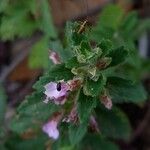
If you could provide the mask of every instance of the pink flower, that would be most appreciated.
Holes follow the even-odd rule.
[[[59,83],[53,82],[51,82],[47,84],[44,86],[46,90],[45,92],[44,92],[47,97],[46,98],[44,102],[46,103],[50,100],[54,101],[54,103],[58,105],[59,104],[64,104],[66,100],[67,94],[68,96],[68,91],[70,90],[70,86],[66,82],[62,81],[63,82],[57,82]]]
[[[106,108],[110,110],[111,109],[113,104],[112,105],[112,101],[110,97],[106,95],[102,95],[104,96],[101,96],[100,101],[101,99],[101,102]]]
[[[50,53],[49,57],[54,64],[61,64],[61,61],[59,56],[58,53],[54,52],[55,51],[50,51]]]
[[[98,127],[97,121],[96,120],[94,116],[92,115],[91,114],[89,124],[92,131],[95,131],[99,133],[100,131]]]
[[[44,124],[42,128],[43,132],[46,132],[44,133],[48,134],[49,137],[54,139],[54,140],[58,139],[59,135],[59,132],[57,128],[58,122],[55,120],[50,120],[48,123]]]

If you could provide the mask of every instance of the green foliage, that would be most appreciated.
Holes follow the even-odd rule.
[[[56,38],[56,32],[54,28],[50,12],[49,4],[47,0],[41,0],[37,2],[34,0],[29,1],[17,0],[13,1],[5,0],[7,1],[2,0],[0,4],[0,11],[2,14],[0,29],[0,35],[1,39],[6,40],[11,40],[15,38],[16,36],[19,37],[24,37],[31,36],[36,30],[40,30],[44,32],[46,37]]]
[[[96,44],[92,45],[88,30],[82,33],[78,33],[81,24],[75,23],[68,23],[66,28],[64,41],[57,40],[53,31],[51,35],[49,31],[54,30],[52,26],[50,26],[51,17],[48,13],[49,8],[45,0],[41,3],[42,11],[42,20],[40,26],[45,35],[33,48],[30,58],[31,67],[45,67],[46,71],[42,77],[33,85],[34,91],[31,95],[27,96],[17,109],[17,113],[10,125],[10,129],[17,135],[11,139],[7,144],[7,147],[12,149],[13,142],[15,144],[14,148],[19,150],[22,146],[25,149],[37,148],[35,149],[44,149],[47,142],[47,136],[40,133],[44,123],[52,119],[59,122],[57,127],[60,132],[60,138],[54,142],[50,141],[53,150],[64,150],[85,149],[118,150],[118,147],[109,140],[112,139],[119,139],[128,140],[130,136],[131,130],[130,124],[127,117],[119,108],[115,106],[115,103],[133,103],[137,104],[146,100],[146,93],[140,82],[133,83],[132,81],[125,79],[124,72],[124,68],[128,65],[135,67],[135,71],[141,64],[138,54],[134,51],[135,47],[133,37],[128,38],[125,42],[125,38],[129,37],[128,32],[137,26],[137,19],[135,14],[132,14],[127,17],[124,22],[122,21],[124,12],[117,6],[109,5],[104,11],[101,16],[101,25],[98,25],[91,34],[95,40]],[[46,97],[44,86],[51,82],[56,82],[57,86],[56,89],[51,89],[58,92],[62,92],[62,85],[60,84],[62,81],[66,82],[70,88],[66,93],[65,98],[67,99],[64,105],[59,105],[55,104],[56,100],[61,100],[54,97],[48,104],[42,102]],[[61,56],[62,63],[58,65],[50,64],[50,60],[46,59],[47,55],[47,39],[51,36],[54,38],[49,45],[51,50],[57,52]],[[89,134],[91,127],[91,116],[95,117],[99,130],[96,134]],[[18,136],[29,131],[33,131],[36,136],[24,141]],[[108,110],[106,106],[107,100],[112,100],[113,106],[112,110]],[[58,111],[62,115],[59,120],[57,117]],[[33,4],[32,11],[33,15],[36,10]],[[67,119],[69,119],[68,123],[61,122]],[[135,66],[137,62],[139,62],[139,66]],[[58,85],[60,85],[60,90],[58,89]],[[124,25],[129,22],[131,24]],[[106,103],[102,101],[106,99]],[[135,63],[133,58],[137,61]]]
[[[57,36],[55,29],[53,25],[52,17],[50,11],[49,3],[47,2],[50,2],[46,0],[42,0],[41,2],[40,0],[41,10],[40,8],[41,14],[41,21],[40,26],[41,24],[42,31],[44,31],[44,32],[47,37],[56,38]]]
[[[41,40],[37,41],[34,46],[33,44],[32,50],[30,54],[29,65],[32,68],[45,68],[49,66],[50,65],[48,59],[47,54],[48,56],[48,44],[49,38],[55,39],[57,38],[57,34],[55,29],[53,25],[53,22],[49,5],[50,5],[48,0],[37,0],[39,1],[33,0],[28,1],[20,0],[16,0],[12,1],[8,0],[2,0],[0,3],[0,11],[1,15],[0,22],[0,38],[4,41],[10,40],[14,40],[16,38],[24,38],[33,36],[34,32],[41,31],[43,34]]]
[[[96,81],[91,80],[93,79],[87,79],[85,84],[83,88],[84,92],[85,95],[89,95],[95,97],[95,96],[99,96],[103,89],[106,83],[106,78],[104,76],[100,76],[98,80]]]
[[[109,91],[110,94],[113,100],[113,102],[121,103],[124,102],[132,102],[136,103],[141,102],[147,98],[146,95],[147,95],[142,85],[138,83],[134,83],[128,80],[122,79],[123,78],[114,77],[110,77],[109,79],[108,77],[107,83]]]
[[[85,150],[83,149],[89,148],[95,150],[119,150],[119,149],[116,145],[109,141],[103,138],[99,135],[93,134],[87,134],[86,136],[80,144],[80,150]]]
[[[48,40],[46,39],[42,39],[40,40],[33,45],[29,59],[29,66],[32,68],[47,68],[49,65],[49,58],[47,57],[48,55]]]
[[[23,139],[18,136],[14,136],[10,137],[9,142],[6,143],[6,147],[9,149],[21,150],[25,150],[29,149],[27,150],[32,150],[33,148],[37,150],[43,150],[47,147],[46,146],[45,144],[47,139],[44,135],[43,137],[43,134],[40,134],[40,136],[32,138],[33,139]]]
[[[87,129],[87,124],[83,123],[77,126],[78,125],[70,125],[69,128],[69,138],[72,145],[75,145],[79,143],[82,139],[86,133]]]
[[[100,41],[102,42],[97,46],[100,47],[103,51],[102,55],[106,56],[104,55],[106,55],[111,51],[112,47],[113,46],[111,41],[106,39],[104,39]]]
[[[88,121],[90,117],[90,115],[92,111],[96,106],[96,102],[97,104],[96,100],[98,99],[86,96],[81,92],[79,96],[77,107],[78,113],[79,113],[79,117],[80,121],[82,124]],[[84,98],[84,102],[83,100]]]
[[[115,5],[108,5],[103,11],[101,14],[100,19],[100,25],[105,27],[109,27],[113,29],[117,29],[119,26],[119,25],[124,13],[123,11],[119,6]]]
[[[110,65],[112,66],[117,65],[123,62],[124,62],[127,57],[128,53],[126,49],[124,47],[121,47],[114,49],[110,52],[108,56],[111,56],[112,57],[112,61]]]
[[[113,138],[117,139],[121,139],[128,140],[130,136],[131,130],[130,124],[128,119],[126,115],[119,109],[118,108],[114,108],[110,111],[107,110],[103,108],[99,109],[96,110],[97,116],[97,117],[101,131],[102,135],[104,135],[104,136]]]
[[[143,66],[143,61],[140,57],[138,53],[137,46],[135,43],[143,33],[149,31],[150,29],[150,20],[148,19],[140,19],[138,16],[137,12],[133,11],[134,12],[129,12],[126,16],[123,9],[119,8],[119,6],[113,5],[111,4],[104,8],[104,9],[101,14],[97,24],[93,29],[93,31],[91,34],[90,39],[94,40],[94,41],[98,42],[104,38],[104,39],[112,42],[113,48],[118,48],[118,46],[124,46],[124,50],[126,49],[128,52],[129,56],[126,60],[126,62],[120,67],[121,73],[122,71],[124,75],[125,74],[132,80],[138,81],[144,75],[145,71],[144,69],[143,71],[144,64]],[[114,61],[118,61],[122,59],[124,62],[124,58],[127,57],[126,51],[120,55],[120,52],[119,52],[115,54],[116,59],[111,59]],[[102,47],[106,47],[106,51],[110,51],[111,48],[107,50],[107,46],[106,46],[105,42],[101,43]]]

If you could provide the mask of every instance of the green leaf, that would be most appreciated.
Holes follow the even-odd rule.
[[[43,98],[44,94],[45,93],[39,92],[33,92],[31,95],[27,96],[26,97],[24,101],[22,102],[18,108],[19,113],[20,111],[24,111],[28,106],[33,105],[36,103],[41,102]]]
[[[52,68],[48,73],[48,74],[51,78],[55,78],[55,81],[64,80],[66,81],[72,79],[73,78],[73,74],[72,74],[70,69],[65,68],[65,65],[63,64],[59,65],[58,65]]]
[[[57,36],[57,34],[53,24],[52,15],[51,17],[51,12],[49,4],[47,0],[41,0],[43,1],[39,1],[41,2],[41,6],[39,7],[41,7],[40,12],[41,10],[41,16],[42,14],[41,19],[43,19],[39,21],[41,22],[39,22],[43,31],[44,31],[46,36],[49,38],[56,38]]]
[[[147,31],[150,31],[150,18],[148,18],[146,19],[140,20],[138,25],[134,31],[133,33],[134,39],[139,39],[140,36]]]
[[[119,150],[119,148],[113,143],[103,138],[99,135],[93,134],[87,134],[80,144],[80,150],[90,149],[93,150]]]
[[[16,37],[14,36],[22,37],[26,37],[31,36],[34,31],[36,30],[37,26],[36,22],[35,22],[29,18],[29,16],[27,14],[26,10],[22,9],[17,9],[13,11],[9,14],[10,15],[4,16],[2,18],[0,28],[0,35],[1,39],[5,41],[8,40],[12,40]]]
[[[111,60],[110,66],[114,66],[119,64],[123,62],[124,62],[128,55],[128,51],[122,46],[121,47],[114,49],[110,52],[108,56],[111,57],[112,57],[112,62]]]
[[[39,92],[43,91],[43,93],[45,89],[44,86],[48,83],[52,81],[55,81],[55,78],[50,77],[47,73],[45,74],[39,78],[39,79],[33,86],[33,88],[39,91]]]
[[[75,49],[74,50],[77,57],[78,62],[82,63],[86,63],[86,61],[94,56],[94,54],[91,50],[90,44],[86,41],[82,41],[80,45],[81,46],[75,47]]]
[[[69,69],[65,68],[64,64],[60,64],[62,65],[57,65],[50,69],[50,71],[41,77],[39,79],[34,85],[33,88],[38,90],[39,91],[44,91],[44,86],[48,83],[52,81],[54,81],[65,80],[65,81],[69,80],[73,78],[73,75]]]
[[[48,40],[44,38],[41,39],[41,40],[37,42],[33,45],[31,53],[29,57],[29,66],[32,68],[47,68],[49,64],[50,61],[48,55]]]
[[[109,91],[109,93],[112,98],[113,102],[121,103],[124,102],[129,102],[138,103],[143,101],[146,100],[147,96],[146,92],[141,84],[135,83],[137,84],[133,84],[131,81],[127,80],[117,77],[109,77],[107,81],[107,87]]]
[[[31,117],[38,120],[44,120],[44,121],[49,118],[50,115],[58,110],[59,108],[58,106],[52,103],[46,104],[43,102],[44,98],[43,97],[43,93],[34,92],[32,95],[27,97],[22,103],[19,107],[18,110],[20,115],[23,115]]]
[[[37,126],[35,124],[37,123],[34,118],[28,117],[30,116],[16,116],[16,117],[12,119],[11,123],[9,124],[9,128],[14,132],[18,133],[19,134],[23,133],[28,129],[34,128]]]
[[[74,57],[70,59],[65,63],[66,68],[70,68],[69,69],[80,67],[80,65],[76,57]]]
[[[106,55],[111,51],[112,47],[112,42],[109,40],[105,40],[103,39],[98,46],[99,47],[102,49],[102,55],[105,56]]]
[[[87,122],[90,116],[91,116],[92,110],[96,107],[97,101],[97,99],[95,98],[91,98],[93,97],[85,96],[81,91],[79,97],[77,104],[77,108],[79,116],[80,122],[83,123]]]
[[[67,22],[65,32],[65,47],[69,48],[70,50],[74,47],[72,46],[76,46],[80,45],[81,41],[85,40],[87,39],[85,34],[81,33],[82,34],[78,34],[77,32],[80,27],[80,23],[79,25],[76,21],[76,23],[71,22]]]
[[[9,150],[30,150],[34,149],[39,150],[44,150],[46,149],[46,145],[45,144],[48,140],[45,135],[40,133],[39,136],[35,136],[34,138],[24,139],[23,139],[20,137],[15,135],[11,136],[7,142],[6,143],[7,146]]]
[[[138,24],[138,18],[137,14],[138,16],[137,12],[133,11],[134,12],[131,12],[126,16],[122,22],[122,23],[121,27],[123,32],[126,34],[130,35],[131,37],[131,34],[134,30]]]
[[[100,25],[102,24],[98,25],[95,27],[94,26],[92,33],[91,31],[91,36],[89,36],[89,38],[97,42],[99,42],[104,39],[113,39],[115,31],[111,28],[107,27],[104,27]]]
[[[124,13],[122,9],[120,9],[122,8],[116,5],[111,4],[109,5],[103,9],[103,10],[100,17],[100,24],[103,26],[109,27],[115,29],[117,29],[119,26]]]
[[[85,95],[89,95],[93,97],[98,96],[102,93],[101,92],[103,89],[106,83],[106,78],[104,76],[100,76],[98,80],[96,81],[91,80],[93,79],[87,79],[83,88],[84,93]]]
[[[69,138],[72,145],[75,145],[79,143],[82,139],[86,133],[87,129],[87,124],[83,124],[77,125],[73,124],[69,126]]]
[[[50,41],[50,45],[49,46],[50,50],[57,52],[61,60],[61,62],[66,62],[72,55],[71,51],[72,52],[73,51],[63,48],[63,46],[61,42],[62,41],[60,41],[57,39],[53,39]]]
[[[121,110],[117,108],[113,108],[112,110],[108,110],[104,108],[100,108],[102,109],[96,109],[97,118],[99,123],[100,128],[102,135],[113,138],[117,139],[121,139],[128,140],[130,136],[131,130],[131,128],[127,117]]]
[[[9,0],[1,0],[0,3],[0,13],[4,11],[5,11],[6,7],[7,8]]]

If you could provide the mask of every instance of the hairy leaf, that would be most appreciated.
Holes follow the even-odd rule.
[[[130,135],[131,129],[127,116],[119,109],[117,108],[113,108],[112,110],[108,110],[104,108],[100,108],[102,109],[96,109],[97,117],[99,124],[101,132],[104,136],[106,136],[118,139],[123,139],[128,140]]]
[[[137,84],[137,83],[135,84],[128,80],[123,79],[118,77],[112,77],[108,78],[107,82],[107,86],[111,97],[112,97],[113,102],[121,103],[124,102],[132,102],[136,103],[141,102],[145,100],[146,100],[146,96],[147,96],[146,92],[141,84]]]
[[[97,99],[95,98],[89,97],[91,96],[86,96],[81,92],[79,96],[78,102],[77,105],[77,109],[79,114],[79,118],[81,123],[87,122],[91,115],[92,111],[96,106],[97,102]]]

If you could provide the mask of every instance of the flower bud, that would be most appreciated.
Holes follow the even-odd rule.
[[[61,64],[61,61],[59,56],[58,53],[54,52],[55,51],[50,51],[49,59],[55,64]]]
[[[101,103],[108,109],[110,109],[108,110],[112,109],[112,104],[113,106],[111,98],[107,95],[106,96],[105,94],[101,96],[100,99]]]

